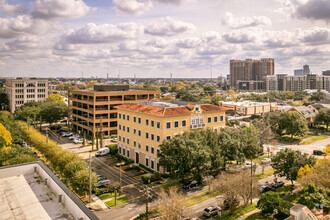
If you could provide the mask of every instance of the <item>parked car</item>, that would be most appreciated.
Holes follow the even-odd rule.
[[[253,162],[246,162],[246,163],[243,168],[251,168],[251,166],[255,166],[255,163]]]
[[[209,207],[204,209],[204,216],[209,217],[210,217],[214,215],[219,214],[217,213],[222,211],[221,210],[218,206],[211,206]]]
[[[271,186],[275,189],[280,187],[284,186],[284,182],[282,181],[277,181],[275,182],[276,181],[272,182]]]
[[[58,132],[56,133],[61,133],[66,132],[68,131],[61,129],[56,131]]]
[[[101,156],[102,156],[106,155],[110,153],[110,149],[107,147],[103,148],[102,148],[97,151],[95,155],[96,157]]]
[[[63,132],[62,135],[64,137],[69,137],[73,135],[71,132]]]
[[[106,185],[110,184],[110,180],[108,179],[104,179],[106,180],[102,180],[98,181],[98,183],[97,188],[101,188],[106,186]]]
[[[261,163],[270,163],[271,161],[271,159],[269,158],[265,158],[261,160]]]
[[[323,155],[323,151],[321,150],[313,150],[313,155]]]
[[[107,179],[107,177],[102,175],[98,175],[100,174],[96,175],[98,176],[98,181],[105,180]]]
[[[117,142],[119,140],[117,138],[113,138],[112,141],[113,142]]]
[[[77,138],[72,141],[76,144],[83,143],[83,139],[81,139]]]
[[[262,194],[263,193],[270,191],[274,191],[273,187],[272,187],[269,185],[263,185],[261,186],[260,186],[259,190]]]
[[[75,139],[80,138],[79,134],[75,134],[69,137],[70,141],[71,140]]]
[[[182,187],[185,189],[189,189],[195,187],[199,185],[199,182],[197,180],[193,180],[189,182]]]

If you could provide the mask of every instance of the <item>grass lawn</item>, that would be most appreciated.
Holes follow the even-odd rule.
[[[289,216],[283,213],[278,214],[272,217],[262,215],[259,211],[258,213],[256,213],[247,217],[247,218],[244,219],[247,220],[257,220],[255,219],[262,220],[266,220],[273,219],[282,220],[288,217]]]
[[[219,195],[219,193],[215,191],[214,190],[214,189],[209,190],[211,191],[206,191],[190,196],[186,198],[187,202],[187,206],[191,206],[204,201],[215,197]]]
[[[167,190],[172,187],[178,187],[178,188],[184,185],[178,181],[174,181],[174,182],[169,183],[162,186],[163,189],[166,190]]]
[[[214,219],[221,220],[232,220],[236,219],[241,216],[247,213],[256,209],[256,204],[253,203],[252,205],[248,205],[247,207],[239,206],[234,212],[234,214],[230,214],[229,211],[226,211],[222,212],[221,216],[215,216]]]
[[[327,136],[318,136],[314,137],[310,139],[303,141],[299,142],[299,145],[307,144],[312,143],[318,140],[321,140],[327,138]]]
[[[264,155],[252,160],[254,163],[260,163],[262,159],[266,158],[269,156],[265,154],[266,155]]]
[[[291,136],[286,135],[282,135],[284,136],[278,138],[279,142],[289,144],[300,143],[298,142],[302,139],[299,137],[295,137],[294,135],[292,139]]]
[[[121,205],[129,203],[128,202],[128,197],[127,196],[117,199],[116,206],[115,204],[115,200],[111,200],[105,203],[109,206],[112,207]]]
[[[255,174],[259,179],[263,179],[273,175],[274,171],[274,170],[273,168],[269,168],[271,169],[264,170],[264,174],[262,174],[262,172],[257,173]]]
[[[103,200],[115,197],[114,193],[105,193],[107,194],[103,194],[97,197],[99,197],[99,199]],[[117,196],[119,196],[123,194],[121,193],[123,192],[119,191],[117,192]]]

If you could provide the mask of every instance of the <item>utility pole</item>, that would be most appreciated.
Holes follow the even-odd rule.
[[[122,187],[122,175],[121,166],[121,162],[120,164],[120,187]]]
[[[252,180],[253,176],[253,163],[251,158],[251,183],[250,181],[251,185],[251,196],[250,194],[251,198],[250,197],[251,201],[251,205],[252,205],[252,201],[253,197],[252,199],[253,195],[253,178]]]
[[[151,198],[151,194],[150,194],[148,186],[146,184],[146,188],[140,191],[142,193],[145,195],[146,203],[146,218],[147,220],[149,219],[148,214],[148,210],[149,206],[148,208],[149,202],[149,198]]]
[[[92,192],[91,187],[91,155],[89,152],[89,203],[91,203],[91,190]]]

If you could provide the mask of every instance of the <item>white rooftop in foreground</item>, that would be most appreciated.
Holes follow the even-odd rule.
[[[40,161],[14,165],[5,167],[0,167],[0,219],[13,220],[11,219],[38,220],[46,220],[50,219],[63,220],[75,220],[73,219],[85,220],[89,219],[94,220],[98,219],[53,173]]]
[[[74,219],[68,211],[61,204],[57,202],[57,198],[46,186],[42,184],[39,175],[22,176],[24,175],[18,175],[16,176],[0,179],[0,213],[1,219],[41,219],[45,220],[50,219]]]

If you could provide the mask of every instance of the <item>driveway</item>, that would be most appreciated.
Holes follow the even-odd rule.
[[[318,140],[314,142],[309,144],[300,145],[294,144],[296,145],[281,144],[277,147],[279,150],[285,148],[289,148],[295,150],[299,150],[304,153],[313,154],[313,150],[323,150],[327,144],[330,144],[330,137],[320,140]]]

